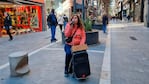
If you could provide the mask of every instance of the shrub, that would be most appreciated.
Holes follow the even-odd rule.
[[[84,22],[85,31],[92,31],[92,22],[87,18]]]

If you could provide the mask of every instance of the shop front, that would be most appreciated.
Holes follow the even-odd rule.
[[[10,15],[12,19],[12,26],[11,33],[15,35],[18,34],[26,33],[31,32],[39,32],[43,30],[43,18],[44,14],[42,12],[42,6],[40,5],[22,4],[18,4],[15,3],[11,4],[1,4],[0,7],[0,34],[1,34],[0,36],[4,36],[7,35],[5,29],[3,29],[4,23],[3,25],[4,17],[4,12],[8,12]]]

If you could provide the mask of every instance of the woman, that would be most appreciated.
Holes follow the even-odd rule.
[[[86,36],[84,26],[81,22],[81,21],[78,15],[73,15],[70,22],[68,22],[64,31],[65,36],[66,38],[69,37],[73,36],[72,41],[69,43],[66,42],[64,47],[66,55],[65,62],[65,72],[64,72],[66,77],[67,76],[68,76],[69,73],[73,73],[71,71],[72,68],[70,66],[70,70],[69,67],[70,61],[72,57],[71,50],[71,46],[76,45],[85,44],[86,38]]]
[[[64,30],[68,21],[68,17],[64,14],[63,18],[64,20]]]
[[[8,34],[10,39],[9,40],[9,41],[13,40],[13,38],[11,34],[10,29],[12,26],[12,21],[10,16],[6,11],[4,14],[5,17],[4,22],[4,28],[6,29],[7,33]]]
[[[62,28],[64,20],[61,14],[58,19],[58,24],[60,28],[60,29],[62,33]]]

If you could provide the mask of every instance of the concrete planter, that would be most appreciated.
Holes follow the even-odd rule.
[[[94,31],[90,31],[86,32],[86,42],[88,45],[97,44],[99,42],[98,37],[99,39],[98,35],[99,35],[97,30],[92,30]],[[62,32],[62,44],[66,43],[65,42],[64,32]]]
[[[98,37],[99,39],[98,35],[99,37],[98,31],[94,30],[86,32],[86,42],[88,45],[97,44],[99,42]]]

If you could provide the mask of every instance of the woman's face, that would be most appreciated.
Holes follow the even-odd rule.
[[[72,20],[76,25],[78,22],[78,17],[77,16],[73,16]]]

